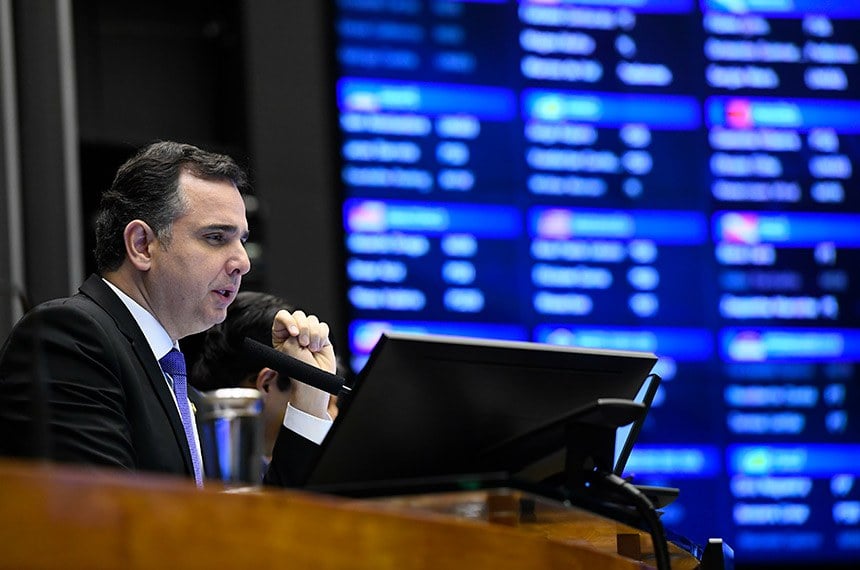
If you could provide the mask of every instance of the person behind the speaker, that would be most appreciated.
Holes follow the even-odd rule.
[[[225,320],[211,328],[202,335],[196,357],[189,367],[189,380],[196,389],[205,392],[226,388],[252,388],[260,391],[262,403],[263,454],[267,461],[271,458],[272,451],[292,395],[294,382],[287,376],[269,367],[261,367],[242,354],[242,341],[246,337],[268,345],[271,341],[272,323],[279,310],[295,310],[286,300],[275,295],[254,291],[241,291],[228,309]],[[333,419],[337,413],[335,398],[331,396],[328,412]]]

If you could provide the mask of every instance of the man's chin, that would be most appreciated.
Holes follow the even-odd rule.
[[[206,331],[213,326],[222,323],[226,319],[227,315],[227,311],[226,306],[224,309],[215,312],[209,326],[206,327]]]

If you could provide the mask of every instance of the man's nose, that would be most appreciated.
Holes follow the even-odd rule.
[[[250,270],[251,266],[250,259],[244,244],[239,243],[235,254],[231,257],[229,273],[238,272],[240,276],[247,274]]]

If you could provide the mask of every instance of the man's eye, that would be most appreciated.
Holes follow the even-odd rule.
[[[212,235],[207,235],[206,238],[209,242],[214,243],[223,243],[224,241],[224,236],[220,234],[210,234]]]

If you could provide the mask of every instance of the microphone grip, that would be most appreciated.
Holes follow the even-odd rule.
[[[287,376],[333,395],[339,395],[344,387],[345,380],[341,377],[323,370],[279,351],[271,347],[245,336],[243,343],[243,351],[249,360],[263,367],[267,367]]]

